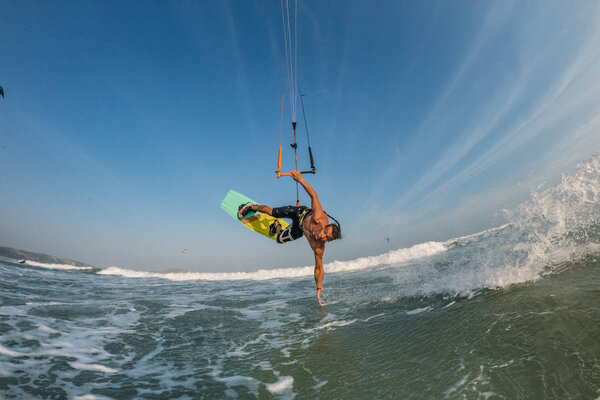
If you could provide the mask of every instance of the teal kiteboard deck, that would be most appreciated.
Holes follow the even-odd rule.
[[[221,203],[221,208],[229,215],[237,221],[241,223],[251,230],[271,239],[276,241],[276,236],[269,236],[269,228],[272,223],[278,219],[281,224],[283,230],[288,226],[288,223],[282,220],[260,212],[252,212],[248,214],[242,220],[238,220],[237,216],[238,210],[240,205],[250,202],[254,204],[261,204],[256,202],[248,197],[231,189]]]

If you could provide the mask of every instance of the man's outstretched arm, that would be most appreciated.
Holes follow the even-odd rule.
[[[315,261],[315,267],[314,274],[316,286],[317,293],[316,293],[319,306],[322,306],[321,298],[322,288],[322,284],[324,276],[324,270],[322,262],[323,250],[318,249],[314,251]]]
[[[319,201],[316,191],[306,182],[299,171],[296,170],[291,172],[291,175],[294,180],[301,184],[307,193],[311,198],[311,207],[314,217],[318,220],[326,216]]]

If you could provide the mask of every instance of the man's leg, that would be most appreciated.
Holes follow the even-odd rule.
[[[272,216],[273,214],[273,208],[268,206],[264,205],[253,204],[255,205],[245,206],[249,209],[242,214],[246,214],[251,211],[263,213]],[[278,236],[282,230],[281,224],[277,221],[275,221],[270,228],[269,234],[272,236]]]
[[[274,210],[270,207],[263,205],[253,204],[249,202],[241,205],[239,207],[237,216],[239,220],[245,218],[248,213],[253,212],[259,212],[267,214],[271,216]]]
[[[270,215],[272,215],[273,210],[272,208],[265,205],[252,205],[251,208],[252,211],[256,211]]]
[[[299,237],[294,235],[294,228],[298,223],[297,207],[291,205],[287,206],[279,207],[272,209],[270,215],[276,218],[287,218],[292,220],[292,223],[288,225],[284,230],[280,224],[276,229],[276,238],[277,243],[285,243],[296,239]]]
[[[278,218],[287,218],[292,219],[292,223],[284,231],[280,225],[275,227],[275,231],[273,236],[277,236],[277,243],[284,243],[298,238],[302,236],[302,232],[294,234],[292,230],[295,225],[299,224],[299,218],[297,208],[293,206],[287,206],[275,208],[268,207],[270,206],[247,203],[240,206],[238,213],[238,219],[242,219],[251,211],[263,213]]]
[[[254,205],[251,207],[252,211],[255,211],[267,214],[271,216],[273,215],[273,208],[269,207],[265,205]],[[270,230],[269,234],[276,237],[281,233],[282,229],[281,225],[278,221],[274,221],[275,226],[269,227],[273,230]]]

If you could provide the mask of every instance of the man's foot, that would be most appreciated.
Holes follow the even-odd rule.
[[[253,211],[251,207],[252,207],[253,204],[250,202],[246,203],[239,206],[237,216],[239,220],[243,219],[246,215]]]
[[[277,234],[278,228],[281,228],[281,224],[280,224],[279,220],[275,220],[270,226],[269,230],[269,234],[270,236],[274,236]]]

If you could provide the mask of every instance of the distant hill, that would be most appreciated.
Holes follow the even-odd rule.
[[[50,255],[38,253],[6,247],[0,246],[0,256],[16,259],[17,260],[25,258],[25,259],[48,264],[63,264],[81,267],[91,266],[85,263],[68,259],[64,259],[60,258]]]

